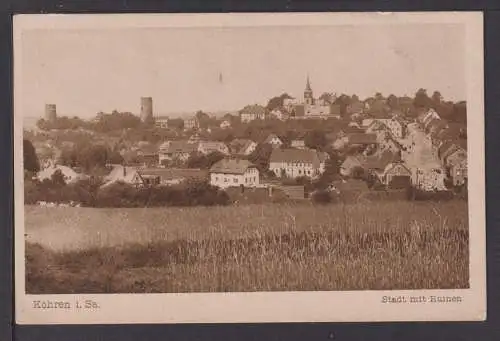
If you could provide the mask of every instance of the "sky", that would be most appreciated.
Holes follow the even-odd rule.
[[[46,103],[57,104],[58,115],[77,116],[84,118],[94,117],[97,112],[125,111],[140,113],[140,96],[152,96],[155,116],[193,112],[197,110],[212,111],[238,110],[248,104],[266,104],[269,98],[286,92],[295,97],[302,97],[307,74],[316,97],[325,92],[352,94],[365,98],[379,92],[386,96],[390,94],[413,96],[417,89],[426,88],[430,96],[434,90],[439,90],[447,100],[465,100],[465,28],[457,24],[402,24],[396,25],[359,26],[271,27],[97,29],[89,30],[33,30],[24,32],[22,40],[22,108],[24,117],[42,117]]]

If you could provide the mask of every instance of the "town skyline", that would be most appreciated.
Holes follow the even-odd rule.
[[[124,111],[135,113],[140,112],[140,97],[153,97],[155,115],[187,115],[198,110],[209,112],[234,112],[249,104],[265,105],[270,98],[285,93],[297,98],[302,97],[308,75],[316,98],[324,92],[342,93],[367,98],[379,92],[384,95],[413,96],[419,88],[426,88],[430,95],[437,89],[445,99],[456,101],[466,100],[463,49],[463,33],[458,25],[429,24],[425,25],[408,24],[395,30],[389,25],[372,27],[368,36],[366,27],[289,27],[285,30],[273,27],[255,28],[166,29],[66,31],[34,31],[27,34],[23,44],[23,112],[25,117],[43,117],[45,103],[57,104],[58,114],[62,116],[77,116],[88,120],[99,112]],[[371,53],[380,56],[381,63],[372,63]]]

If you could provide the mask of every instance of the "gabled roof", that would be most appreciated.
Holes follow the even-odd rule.
[[[108,175],[104,177],[104,181],[107,182],[123,181],[127,183],[132,183],[133,181],[137,174],[138,176],[137,168],[128,166],[117,165],[116,164]]]
[[[189,153],[196,152],[198,149],[199,144],[197,143],[189,143],[186,141],[171,141],[164,143],[160,146],[160,150],[161,152],[170,154],[173,153]]]
[[[438,149],[438,155],[441,159],[454,145],[454,141],[445,141]]]
[[[251,146],[249,145],[255,144],[255,142],[249,139],[234,139],[234,140],[230,142],[230,146],[231,152],[235,153],[236,154],[244,154],[246,150]]]
[[[243,174],[250,168],[255,168],[257,167],[248,160],[240,159],[222,159],[213,165],[210,169],[210,173],[238,174]]]
[[[303,163],[311,163],[319,165],[320,161],[323,156],[324,155],[320,156],[320,153],[315,150],[309,149],[287,149],[274,149],[271,154],[270,158],[270,162],[275,162],[279,163],[283,162],[290,163],[302,162]]]
[[[399,159],[397,155],[392,153],[389,151],[385,151],[379,156],[372,156],[365,158],[365,159],[362,163],[364,168],[374,170],[384,170],[389,164],[394,162],[399,161]]]
[[[273,139],[277,138],[278,139],[282,142],[282,141],[276,134],[272,133],[264,140],[263,144],[264,143],[271,143]]]
[[[396,162],[392,162],[388,163],[384,170],[384,174],[388,173],[390,171],[396,167],[403,167],[407,172],[410,177],[411,175],[411,171],[405,166],[403,162],[399,161],[394,161]]]
[[[204,170],[196,169],[191,169],[169,168],[148,168],[144,169],[137,170],[141,176],[159,176],[163,181],[168,180],[172,180],[181,178],[186,179],[205,179],[208,175],[208,171]]]

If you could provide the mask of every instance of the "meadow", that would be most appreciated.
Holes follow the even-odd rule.
[[[279,204],[214,207],[111,209],[25,206],[26,260],[26,291],[31,294],[96,293],[261,291],[432,289],[469,288],[468,218],[467,202],[457,200],[448,202],[381,202],[316,206],[309,204]]]

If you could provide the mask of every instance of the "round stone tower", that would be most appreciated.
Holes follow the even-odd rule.
[[[46,104],[45,107],[45,120],[48,121],[52,122],[56,120],[57,118],[56,104]]]
[[[153,102],[152,97],[141,97],[141,110],[140,117],[142,122],[153,122]]]

